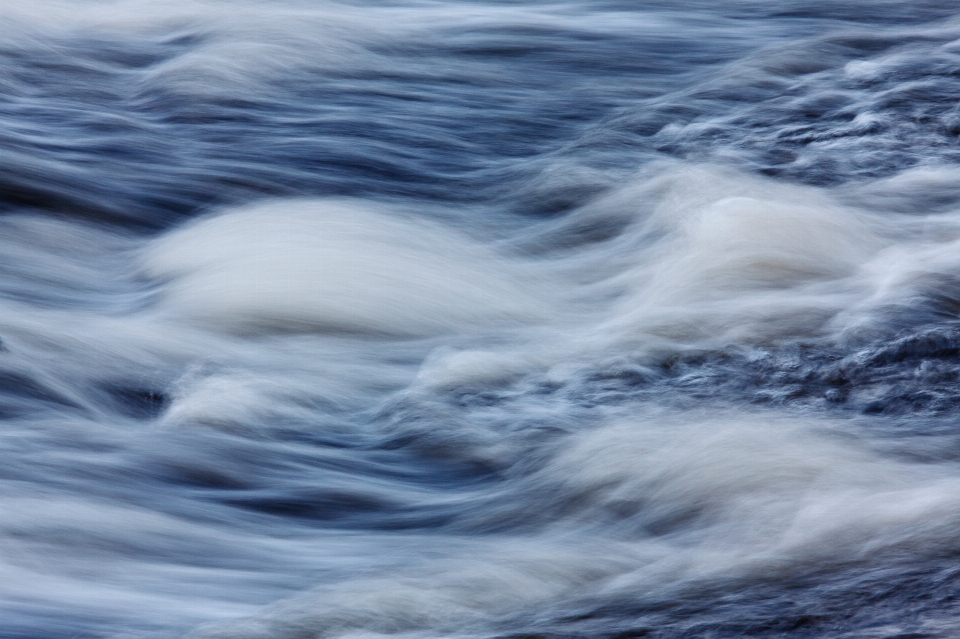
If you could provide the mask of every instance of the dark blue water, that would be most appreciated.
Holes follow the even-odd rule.
[[[960,6],[953,2],[853,1],[574,3],[507,2],[101,1],[6,0],[0,12],[0,633],[3,639],[173,638],[220,639],[418,638],[521,639],[948,638],[960,635]]]

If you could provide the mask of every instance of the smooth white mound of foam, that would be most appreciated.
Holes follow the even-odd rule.
[[[607,262],[621,268],[599,284],[619,294],[607,321],[597,326],[603,335],[621,335],[626,343],[654,343],[660,336],[690,344],[744,342],[820,332],[831,318],[867,294],[869,286],[858,277],[859,270],[886,244],[864,212],[841,205],[819,189],[784,185],[706,167],[680,167],[641,181],[639,185],[592,206],[594,215],[611,215],[605,209],[635,208],[635,221],[615,240],[592,250]]]
[[[419,336],[455,332],[461,329],[536,321],[546,315],[546,306],[533,281],[525,277],[522,266],[503,257],[473,239],[436,224],[375,210],[368,203],[340,200],[292,200],[250,206],[193,222],[156,240],[147,248],[143,259],[146,275],[164,282],[161,306],[178,315],[231,330],[331,331]]]

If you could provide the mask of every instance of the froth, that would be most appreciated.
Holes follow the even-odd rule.
[[[162,237],[150,246],[143,257],[147,275],[165,281],[162,304],[172,312],[210,324],[233,329],[331,331],[413,336],[455,332],[463,328],[535,322],[544,317],[548,306],[520,266],[462,234],[425,221],[378,212],[369,205],[349,201],[305,200],[263,204],[207,218]]]
[[[851,294],[862,287],[852,277],[884,244],[858,211],[840,206],[816,189],[784,186],[720,171],[694,168],[671,171],[656,179],[642,191],[659,190],[657,201],[640,222],[627,230],[619,242],[636,247],[637,260],[607,282],[624,290],[606,327],[622,335],[659,335],[690,343],[721,340],[734,342],[792,336],[820,329],[826,320],[850,302]]]
[[[711,530],[709,545],[721,544],[740,554],[770,559],[843,558],[862,556],[867,550],[907,542],[928,543],[931,536],[956,544],[956,535],[942,536],[943,528],[954,524],[957,481],[951,477],[952,468],[905,462],[875,453],[844,433],[843,424],[824,420],[776,417],[762,413],[652,415],[627,418],[578,436],[548,465],[529,479],[534,482],[557,483],[551,493],[578,507],[585,520],[631,522],[622,532],[629,534],[680,537]]]
[[[690,593],[728,579],[756,583],[840,565],[865,565],[899,553],[914,559],[950,555],[958,548],[958,484],[952,467],[915,463],[877,454],[843,433],[844,423],[759,413],[672,414],[651,412],[613,417],[608,423],[566,438],[529,473],[515,472],[500,493],[512,497],[504,505],[516,508],[512,515],[499,508],[480,509],[462,525],[488,529],[484,517],[503,518],[522,530],[538,530],[536,535],[497,536],[495,543],[475,540],[468,550],[438,556],[388,576],[363,577],[302,595],[264,610],[256,619],[205,628],[190,636],[209,638],[238,637],[262,638],[371,636],[363,633],[424,632],[424,636],[470,636],[469,628],[533,607],[572,606],[600,593],[636,602],[655,601],[666,590]]]

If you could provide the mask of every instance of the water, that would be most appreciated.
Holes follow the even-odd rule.
[[[406,638],[514,639],[751,637],[946,638],[960,635],[960,5],[947,1],[513,2],[97,1],[7,0],[0,11],[0,460],[0,635],[5,639],[173,638],[207,639]]]

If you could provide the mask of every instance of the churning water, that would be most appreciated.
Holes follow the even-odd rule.
[[[819,637],[944,639],[960,636],[960,12],[956,0],[392,1],[361,3],[296,0],[4,0],[0,15],[0,632],[4,639],[172,638],[210,639],[429,638],[494,639]]]

